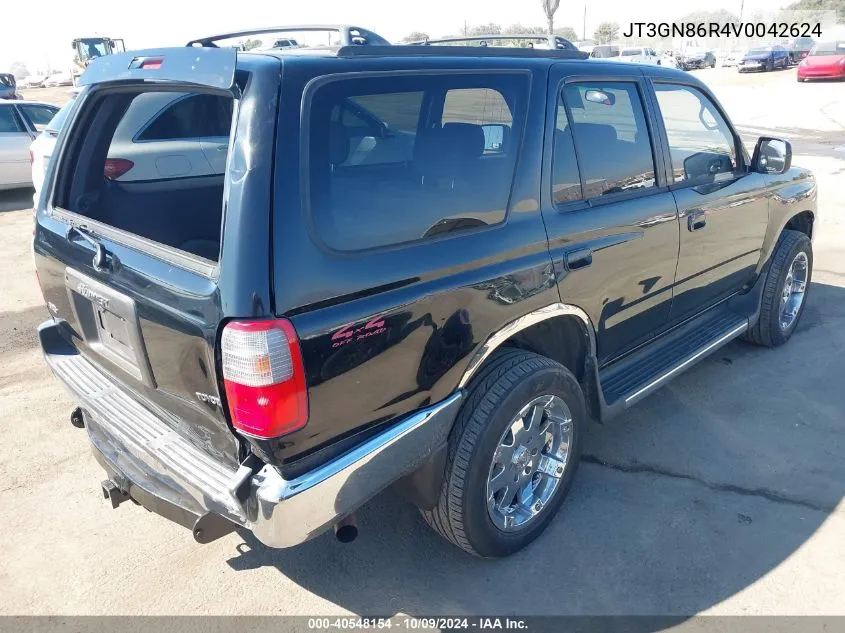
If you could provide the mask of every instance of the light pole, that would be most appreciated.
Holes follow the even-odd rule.
[[[586,40],[586,24],[587,6],[586,1],[584,6],[583,23],[582,29],[583,33],[583,39]]]

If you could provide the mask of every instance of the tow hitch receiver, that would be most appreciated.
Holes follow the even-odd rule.
[[[110,480],[106,480],[102,482],[102,491],[105,499],[110,501],[113,509],[116,508],[125,501],[130,500],[130,496],[120,488],[117,484]]]

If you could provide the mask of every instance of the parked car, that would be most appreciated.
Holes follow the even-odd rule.
[[[35,137],[46,125],[58,109],[53,105],[40,102],[18,100],[14,101],[0,101],[0,190],[30,187],[32,185],[30,163],[30,145]]]
[[[47,168],[54,149],[57,137],[73,105],[72,101],[78,93],[80,89],[74,88],[68,91],[71,100],[59,109],[42,129],[37,129],[38,133],[30,148],[30,154],[32,185],[35,190],[33,196],[34,206],[36,206]]]
[[[809,171],[793,166],[789,142],[762,136],[750,156],[711,89],[693,76],[668,68],[594,62],[573,51],[441,46],[342,47],[314,52],[240,53],[207,45],[116,55],[92,62],[49,166],[37,209],[33,247],[41,288],[51,316],[38,330],[46,362],[80,402],[70,422],[85,429],[104,472],[103,494],[116,507],[129,499],[189,527],[198,542],[208,542],[242,525],[269,547],[293,547],[334,526],[340,541],[355,537],[354,511],[390,485],[415,502],[432,529],[466,552],[490,558],[511,554],[537,538],[553,519],[573,482],[589,419],[609,420],[737,336],[770,348],[788,342],[801,318],[812,273],[817,214],[816,182]],[[123,181],[104,175],[115,137],[136,100],[171,90],[237,103],[223,173]],[[219,108],[196,110],[195,140],[218,125]]]
[[[15,100],[21,98],[17,91],[17,85],[16,80],[13,74],[0,73],[0,100]]]
[[[714,54],[710,51],[692,49],[683,52],[679,60],[681,68],[685,70],[689,70],[707,68],[714,68],[716,64],[716,59]]]
[[[592,58],[598,58],[602,59],[619,57],[620,53],[618,46],[614,45],[595,45],[588,55]]]
[[[785,48],[779,45],[755,47],[745,52],[738,66],[738,72],[757,71],[771,71],[777,68],[787,68],[790,62],[789,53]]]
[[[273,49],[282,49],[299,48],[300,46],[297,40],[289,38],[285,38],[281,39],[275,39],[271,47]]]
[[[797,71],[797,81],[803,82],[809,79],[824,78],[845,78],[845,40],[836,40],[834,41],[823,41],[814,45],[809,54],[799,64]]]
[[[50,87],[73,86],[73,78],[70,72],[64,72],[55,74],[47,78],[43,83],[44,87]]]
[[[653,49],[646,47],[630,47],[622,49],[619,57],[619,61],[657,65],[662,65],[662,59],[655,53]]]
[[[44,83],[48,78],[48,76],[42,75],[32,75],[19,82],[20,84],[27,88],[40,88],[44,87]]]
[[[717,57],[718,65],[722,67],[734,67],[738,66],[744,55],[743,51],[736,49],[722,51]]]
[[[788,42],[784,47],[789,54],[790,64],[797,64],[802,60],[807,57],[816,42],[813,37],[797,37]]]

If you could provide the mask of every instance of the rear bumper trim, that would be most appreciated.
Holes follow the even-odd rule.
[[[460,390],[439,403],[417,411],[343,455],[294,479],[285,480],[276,468],[265,464],[249,481],[249,495],[242,501],[236,494],[245,475],[214,459],[176,432],[161,416],[142,405],[132,394],[83,357],[62,333],[63,321],[50,321],[39,326],[39,336],[47,364],[81,403],[90,440],[98,461],[121,487],[142,505],[184,525],[210,512],[253,531],[259,540],[270,547],[289,547],[309,540],[352,512],[396,480],[416,469],[445,443],[464,394]]]

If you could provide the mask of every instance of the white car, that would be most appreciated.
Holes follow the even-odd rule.
[[[43,84],[44,87],[73,86],[73,78],[70,72],[64,72],[62,73],[58,73],[51,76],[46,79]]]
[[[646,47],[629,47],[621,50],[619,57],[619,61],[624,61],[628,62],[655,65],[662,65],[660,57],[655,53],[653,49]]]
[[[20,85],[27,88],[39,88],[44,87],[44,82],[49,78],[45,75],[34,75],[27,77],[19,82],[19,86]]]
[[[31,101],[0,101],[0,190],[31,187],[32,183],[30,164],[30,145],[37,134],[44,129],[59,108],[50,104]]]
[[[104,176],[110,180],[125,182],[216,175],[225,173],[232,116],[232,99],[205,94],[165,92],[149,92],[135,97],[114,133],[104,166]],[[72,105],[72,101],[61,109],[32,144],[32,182],[36,189],[34,198],[36,205],[41,186],[61,128]]]

